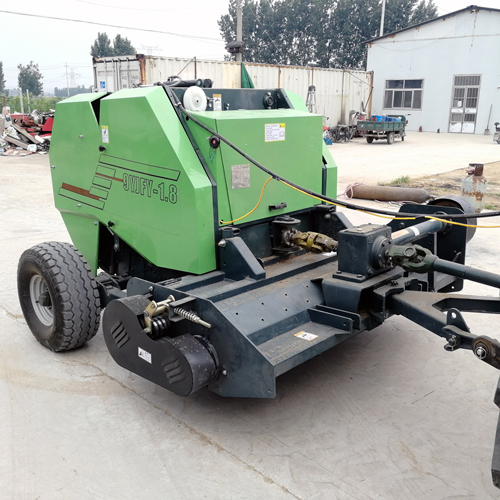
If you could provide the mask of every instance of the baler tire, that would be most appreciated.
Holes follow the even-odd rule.
[[[62,352],[80,347],[96,335],[99,326],[101,309],[98,287],[90,269],[82,254],[72,244],[57,242],[45,242],[26,250],[21,256],[18,267],[18,292],[20,304],[27,323],[35,338],[45,347],[55,352]]]
[[[374,141],[373,137],[366,137],[366,140],[368,144],[369,144],[373,143],[373,139]]]

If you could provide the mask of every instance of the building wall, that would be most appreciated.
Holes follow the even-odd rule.
[[[491,105],[492,109],[489,129],[494,130],[493,123],[500,120],[500,72],[500,58],[497,52],[500,39],[500,12],[490,11],[481,9],[454,14],[440,20],[375,41],[368,46],[367,70],[374,72],[374,84],[372,114],[409,114],[408,130],[417,130],[421,125],[424,131],[434,131],[449,132],[449,127],[454,75],[481,75],[481,81],[477,111],[475,133],[484,134],[487,124]],[[403,108],[395,109],[384,109],[385,80],[400,80],[402,79],[424,79],[421,110]]]
[[[248,63],[244,64],[256,88],[282,88],[300,95],[306,102],[309,86],[315,86],[315,104],[313,111],[324,116],[325,125],[334,126],[339,123],[348,124],[350,110],[370,113],[372,77],[370,72],[354,70],[345,70]],[[93,58],[94,90],[113,91],[132,87],[138,84],[151,84],[164,81],[170,76],[179,74],[183,79],[210,78],[218,88],[239,88],[241,84],[241,67],[239,63],[226,61],[215,61],[180,58],[137,55],[128,56]]]

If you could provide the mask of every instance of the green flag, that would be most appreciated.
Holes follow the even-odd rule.
[[[255,88],[251,78],[248,73],[243,63],[241,63],[241,88]]]

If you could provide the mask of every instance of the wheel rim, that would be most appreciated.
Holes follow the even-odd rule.
[[[31,300],[34,311],[37,317],[43,325],[50,326],[53,324],[54,320],[52,305],[48,306],[43,306],[40,302],[42,295],[49,295],[48,288],[44,279],[40,275],[36,274],[31,278],[29,287]],[[49,299],[50,301],[50,294]]]

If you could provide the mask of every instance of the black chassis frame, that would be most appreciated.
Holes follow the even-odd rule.
[[[426,227],[420,219],[391,222],[388,226],[366,225],[354,228],[343,215],[323,204],[308,210],[251,224],[221,228],[217,238],[220,269],[200,276],[184,275],[175,271],[154,268],[105,227],[100,230],[104,235],[99,253],[101,266],[108,271],[97,277],[105,310],[103,318],[103,332],[110,353],[121,366],[177,394],[185,396],[204,386],[223,396],[268,398],[276,396],[276,377],[362,332],[377,327],[394,314],[402,315],[445,339],[445,349],[452,351],[459,348],[472,349],[478,358],[500,369],[500,343],[485,336],[473,336],[460,311],[499,314],[500,299],[451,294],[462,289],[464,278],[500,287],[500,276],[473,270],[464,265],[468,234],[465,227],[444,224],[436,231],[413,231],[417,236],[404,239],[407,246],[419,246],[436,256],[441,272],[432,269],[423,274],[406,271],[380,255],[380,240],[391,246],[393,237],[411,226]],[[312,254],[301,249],[283,246],[279,233],[292,224],[318,231],[338,240],[338,254]],[[159,301],[172,300],[162,319],[165,334],[153,339],[145,333],[144,310],[150,301]],[[437,214],[441,217],[462,212],[454,207],[404,205],[401,212]],[[499,422],[492,467],[493,483],[500,486],[500,426]],[[190,314],[203,319],[211,328],[189,320]],[[494,401],[500,408],[500,381]],[[150,355],[146,363],[140,351]]]

